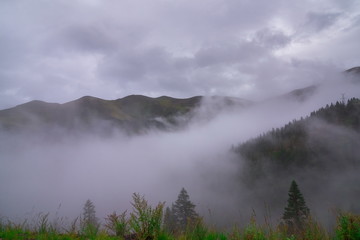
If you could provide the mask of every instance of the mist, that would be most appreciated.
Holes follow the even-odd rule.
[[[196,210],[209,221],[216,224],[247,222],[253,208],[261,215],[264,210],[264,205],[268,204],[274,213],[275,218],[279,218],[280,211],[285,207],[290,178],[277,179],[275,183],[282,183],[274,188],[270,189],[272,179],[267,179],[268,183],[255,189],[248,189],[238,179],[243,162],[235,161],[230,149],[232,145],[237,145],[274,128],[278,128],[295,119],[307,116],[311,112],[332,102],[340,101],[343,92],[347,98],[360,97],[360,84],[338,75],[333,76],[319,82],[315,94],[303,101],[298,101],[283,97],[276,97],[241,108],[225,108],[209,119],[208,115],[214,104],[210,97],[204,99],[195,116],[187,126],[179,130],[169,131],[150,130],[146,134],[129,136],[114,129],[112,136],[106,137],[93,134],[79,134],[66,136],[50,141],[33,133],[27,133],[16,135],[1,132],[0,141],[0,157],[1,161],[0,176],[0,215],[15,221],[32,217],[41,212],[50,212],[53,217],[57,211],[59,215],[72,219],[81,214],[83,205],[87,199],[91,199],[95,205],[98,217],[102,219],[114,211],[121,212],[127,210],[131,211],[131,197],[133,193],[141,193],[152,205],[164,200],[168,206],[175,201],[182,186],[188,191],[191,201],[197,205]],[[305,181],[307,174],[302,174],[298,183],[311,210],[316,208],[320,217],[332,206],[346,206],[354,195],[336,199],[328,199],[328,203],[322,206],[317,201],[338,193],[329,191],[316,195],[311,183],[319,179]],[[343,185],[358,179],[356,170],[347,168],[341,178],[332,172],[326,180],[329,186],[336,183],[347,191]],[[270,206],[271,201],[263,198],[272,194],[283,204]],[[327,126],[335,131],[343,131],[335,127]],[[308,176],[314,177],[317,173],[311,172]]]

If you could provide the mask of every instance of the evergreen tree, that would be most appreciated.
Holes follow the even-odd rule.
[[[97,232],[99,228],[99,223],[97,218],[96,215],[95,207],[91,200],[88,199],[84,205],[83,209],[82,224],[82,230],[84,234],[91,235],[96,235]]]
[[[164,229],[169,233],[174,233],[176,230],[176,220],[175,216],[173,212],[174,205],[173,204],[171,209],[168,207],[166,208],[164,216]]]
[[[290,189],[288,195],[289,197],[287,201],[287,207],[285,207],[285,211],[283,217],[283,219],[287,225],[290,231],[295,231],[301,229],[304,222],[308,216],[309,216],[310,212],[309,208],[307,207],[303,196],[298,187],[297,183],[293,180],[291,184]]]
[[[172,212],[174,215],[178,229],[181,231],[185,230],[188,224],[192,222],[198,218],[198,214],[195,211],[195,205],[190,201],[189,196],[187,192],[184,188],[182,188],[178,196],[178,198],[173,206]]]

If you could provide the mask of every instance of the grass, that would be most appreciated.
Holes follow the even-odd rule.
[[[337,223],[333,231],[328,232],[318,223],[312,219],[307,222],[301,232],[289,235],[285,227],[280,224],[278,226],[272,227],[266,224],[260,226],[253,217],[244,229],[235,228],[231,231],[227,232],[219,232],[208,227],[200,220],[188,227],[186,231],[180,234],[169,234],[159,228],[154,238],[148,235],[137,239],[158,240],[324,240],[360,240],[360,215],[356,215],[351,213],[339,213],[337,217]],[[0,239],[5,240],[5,239],[28,240],[32,239],[43,240],[69,240],[74,239],[83,240],[87,239],[98,240],[104,240],[127,239],[123,236],[117,236],[112,232],[104,228],[93,235],[85,235],[80,232],[73,229],[57,230],[48,220],[48,215],[46,214],[40,216],[34,227],[30,228],[26,221],[20,224],[16,224],[9,221],[5,222],[1,220],[0,227]]]
[[[265,223],[261,224],[257,223],[255,214],[251,218],[247,226],[242,229],[234,227],[232,231],[222,232],[205,224],[201,218],[189,224],[185,231],[174,233],[166,232],[163,227],[163,210],[164,203],[159,203],[155,208],[149,205],[143,197],[137,194],[133,194],[133,211],[130,215],[130,218],[126,218],[126,211],[119,215],[115,212],[111,214],[105,219],[105,223],[103,227],[96,231],[84,231],[78,218],[72,221],[66,229],[61,218],[54,221],[49,221],[49,214],[39,214],[36,220],[30,224],[26,220],[19,224],[0,218],[0,240],[10,239],[23,240],[112,240],[118,239],[127,240],[237,240],[360,240],[360,215],[346,212],[338,212],[336,224],[333,229],[325,230],[320,223],[309,217],[297,231],[290,231],[283,223],[273,226],[265,216]]]

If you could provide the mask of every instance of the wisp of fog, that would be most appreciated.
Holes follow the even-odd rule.
[[[182,186],[188,191],[190,198],[197,206],[197,211],[214,223],[230,220],[234,222],[244,220],[252,210],[261,211],[261,203],[266,203],[266,199],[256,199],[259,195],[254,194],[243,186],[239,180],[239,169],[242,163],[234,160],[230,150],[231,146],[237,145],[274,128],[280,127],[292,120],[307,116],[310,112],[340,99],[343,92],[347,98],[360,96],[360,84],[348,81],[337,76],[320,84],[315,94],[301,102],[279,97],[238,109],[226,109],[206,121],[206,116],[196,116],[187,127],[176,131],[159,131],[153,130],[144,135],[129,136],[119,133],[109,137],[104,137],[88,134],[67,137],[54,141],[46,141],[31,134],[13,135],[2,133],[0,139],[1,144],[0,151],[1,166],[0,171],[0,215],[15,221],[32,217],[40,212],[50,212],[53,216],[57,210],[60,215],[73,219],[81,214],[83,205],[87,199],[91,199],[95,205],[98,217],[102,218],[114,211],[121,212],[127,209],[131,210],[131,197],[134,192],[142,194],[150,203],[155,204],[160,201],[165,201],[168,206],[175,201]],[[288,187],[290,183],[284,178],[283,192],[276,192],[285,207]],[[320,207],[307,193],[312,192],[304,188],[304,194],[309,203],[309,207]],[[212,108],[212,103],[205,97],[200,108]],[[352,171],[347,177],[358,180]],[[199,115],[207,111],[198,111]]]

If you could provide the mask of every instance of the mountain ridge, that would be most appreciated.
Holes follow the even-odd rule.
[[[154,98],[142,95],[130,95],[123,98],[112,100],[105,100],[100,98],[89,96],[84,96],[75,100],[60,104],[58,103],[48,103],[43,101],[35,100],[6,109],[0,111],[0,127],[4,130],[13,130],[50,128],[54,126],[72,130],[79,128],[86,131],[94,128],[97,122],[101,122],[103,126],[107,125],[107,133],[112,128],[125,129],[128,134],[134,132],[139,133],[145,131],[150,128],[165,129],[184,124],[177,121],[178,116],[185,117],[188,121],[192,116],[194,111],[198,108],[205,97],[200,96],[196,96],[188,98],[174,98],[167,96],[162,96]],[[245,106],[250,102],[238,98],[222,97],[217,96],[212,98],[225,103],[221,107],[232,106]]]
[[[79,128],[86,131],[96,127],[95,123],[101,121],[102,126],[107,126],[108,131],[113,127],[126,129],[128,133],[135,132],[140,133],[150,128],[154,127],[162,130],[186,125],[198,110],[209,118],[212,118],[225,109],[238,108],[243,108],[256,103],[251,101],[235,97],[219,96],[213,96],[207,97],[201,96],[197,96],[186,98],[175,98],[167,96],[153,97],[134,94],[117,99],[109,100],[91,96],[84,96],[75,100],[64,103],[50,103],[38,100],[34,100],[8,109],[0,110],[0,129],[6,130],[33,129],[50,128],[54,126],[72,130]],[[275,100],[292,100],[302,102],[308,99],[317,92],[318,85],[313,85],[294,90],[288,93],[275,98]],[[352,80],[352,75],[358,76],[360,67],[355,67],[344,71],[349,75]],[[180,115],[182,118],[181,122],[177,121]],[[203,109],[199,108],[205,102]]]

